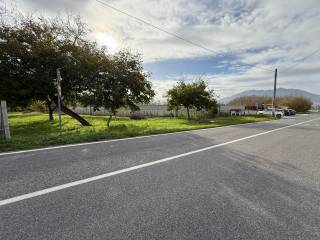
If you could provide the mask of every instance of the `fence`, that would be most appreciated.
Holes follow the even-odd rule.
[[[141,105],[139,106],[140,110],[138,111],[133,112],[128,109],[121,109],[117,112],[117,116],[129,117],[130,116],[135,115],[153,117],[163,117],[174,116],[185,117],[187,114],[187,110],[183,108],[181,109],[176,113],[173,111],[168,111],[167,109],[167,105],[160,105],[152,104],[150,105]],[[98,115],[103,115],[101,116],[109,115],[109,112],[103,108],[101,108],[97,111],[93,111],[93,108],[87,107],[76,107],[72,110],[79,114]],[[198,118],[206,116],[209,114],[207,111],[197,111],[193,109],[190,109],[190,114],[192,118]]]
[[[167,105],[164,104],[160,105],[153,104],[149,105],[140,105],[140,111],[132,112],[128,109],[121,109],[117,112],[117,116],[129,117],[130,116],[135,115],[153,117],[163,117],[170,116],[187,117],[187,111],[185,108],[181,108],[178,112],[172,111],[167,111]],[[247,110],[244,106],[238,107],[232,106],[222,105],[218,107],[218,115],[223,116],[228,116],[232,115],[233,111],[239,112],[239,115],[253,115],[258,112],[255,110]],[[101,108],[97,111],[93,111],[93,108],[87,107],[76,107],[72,109],[79,114],[100,115],[104,116],[109,115],[109,112],[103,108]],[[190,114],[192,118],[199,118],[206,117],[210,115],[210,113],[206,111],[196,111],[195,109],[191,109]]]
[[[222,116],[239,115],[255,115],[257,114],[257,110],[253,110],[247,109],[243,106],[234,106],[224,105],[220,105],[218,109],[218,115]]]

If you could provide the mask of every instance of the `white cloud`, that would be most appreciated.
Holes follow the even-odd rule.
[[[154,99],[155,102],[161,102],[161,103],[165,102],[166,96],[167,91],[177,83],[177,79],[173,79],[175,80],[152,80],[153,87],[155,90],[156,95]]]
[[[320,67],[319,54],[307,60],[282,76],[281,70],[293,64],[319,47],[320,29],[320,0],[292,0],[288,1],[268,0],[263,1],[253,0],[139,0],[132,1],[122,0],[102,0],[120,9],[194,42],[221,53],[233,53],[236,59],[232,64],[257,64],[261,67],[273,69],[279,67],[279,86],[298,87],[320,93],[319,83]],[[118,47],[127,47],[142,52],[145,62],[176,58],[189,58],[213,55],[207,51],[191,45],[126,16],[106,7],[94,0],[72,0],[68,1],[36,0],[16,0],[22,8],[29,11],[35,10],[54,15],[65,10],[81,14],[93,30],[93,37],[103,33],[113,39]],[[247,85],[252,88],[266,87],[270,89],[273,73],[251,68],[239,74],[212,75],[212,81],[219,85],[223,96],[232,93],[231,87],[236,92],[246,89]],[[163,92],[165,87],[169,85],[166,79],[164,84],[159,80],[154,80],[158,93]],[[251,51],[255,49],[264,49],[261,51]],[[220,64],[229,64],[225,62]]]

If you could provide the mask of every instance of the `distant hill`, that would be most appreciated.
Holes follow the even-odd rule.
[[[285,97],[288,96],[302,96],[310,99],[314,104],[319,105],[320,103],[320,95],[314,94],[303,90],[295,89],[290,89],[280,88],[278,89],[277,90],[277,96]],[[234,99],[238,97],[247,96],[273,96],[273,90],[248,90],[237,94],[221,99],[221,102],[226,103],[227,103]]]

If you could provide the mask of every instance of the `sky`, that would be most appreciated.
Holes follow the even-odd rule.
[[[184,0],[99,0],[129,14],[142,19],[164,30],[202,46],[206,49],[193,45],[173,36],[160,31],[106,6],[95,0],[0,0],[8,6],[14,2],[21,12],[35,12],[47,16],[53,16],[67,13],[80,14],[91,30],[90,37],[101,45],[106,45],[111,52],[124,48],[128,48],[143,55],[144,69],[151,73],[151,79],[157,94],[154,101],[164,101],[165,92],[180,79],[191,80],[202,76],[221,98],[250,89],[269,89],[273,88],[274,69],[278,67],[278,87],[303,89],[320,95],[320,51],[308,58],[304,58],[320,48],[320,0]]]

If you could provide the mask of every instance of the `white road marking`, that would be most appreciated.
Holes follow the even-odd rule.
[[[266,123],[270,121],[264,121],[260,122],[256,122],[239,124],[234,124],[226,126],[211,127],[198,129],[181,131],[168,133],[156,134],[141,136],[125,138],[117,139],[106,140],[90,142],[71,144],[61,145],[57,146],[40,148],[36,149],[25,150],[10,152],[0,153],[0,158],[1,156],[12,155],[23,154],[27,153],[34,152],[49,150],[61,149],[66,148],[73,147],[90,145],[106,143],[113,142],[125,141],[130,140],[141,139],[154,137],[170,135],[177,134],[192,132],[203,131],[211,129],[234,127],[244,125],[245,125]]]
[[[210,150],[234,143],[235,143],[260,136],[264,135],[285,129],[300,125],[314,121],[319,120],[320,118],[316,118],[318,119],[314,119],[283,127],[264,132],[252,135],[238,139],[219,144],[207,147],[192,151],[177,155],[165,158],[151,162],[131,167],[119,170],[88,178],[68,183],[45,189],[30,193],[14,197],[0,201],[0,206],[2,206],[21,201],[39,196],[58,191],[76,186],[95,181],[117,175],[124,173],[130,172],[139,169],[166,162],[183,157]]]

